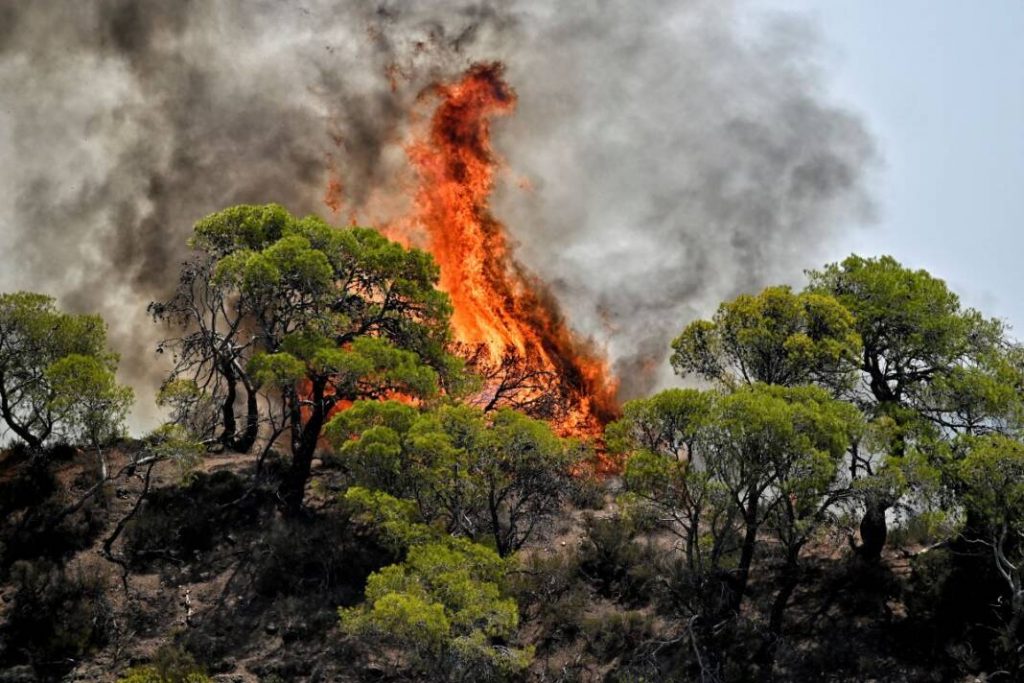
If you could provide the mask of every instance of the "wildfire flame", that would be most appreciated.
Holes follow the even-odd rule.
[[[570,330],[547,286],[515,259],[503,224],[494,217],[489,206],[499,162],[491,147],[490,120],[514,111],[517,96],[504,79],[501,63],[475,64],[456,82],[436,85],[421,96],[420,103],[436,106],[425,127],[406,146],[406,153],[419,181],[414,193],[413,214],[382,228],[383,233],[404,244],[415,243],[431,252],[440,267],[440,288],[451,296],[454,311],[451,322],[455,339],[476,362],[505,370],[510,360],[524,363],[517,376],[530,378],[518,387],[517,405],[558,405],[551,415],[556,429],[565,436],[600,437],[604,425],[618,415],[617,384],[604,357]],[[324,201],[333,213],[338,214],[343,207],[342,186],[332,166]],[[503,389],[485,386],[482,404],[493,403]],[[395,88],[400,72],[393,69],[386,73]]]
[[[458,82],[436,85],[428,95],[439,102],[424,133],[407,145],[407,154],[421,181],[415,196],[416,214],[410,224],[425,236],[425,244],[440,266],[440,287],[450,295],[454,310],[452,323],[455,339],[469,346],[482,346],[489,359],[497,363],[510,348],[554,377],[559,386],[548,387],[561,393],[566,406],[556,425],[566,435],[591,436],[599,434],[603,425],[617,415],[616,386],[605,360],[571,331],[546,287],[514,258],[503,223],[497,220],[488,206],[498,162],[491,145],[490,124],[492,117],[509,114],[516,105],[516,94],[503,78],[503,65],[492,63],[472,66]]]

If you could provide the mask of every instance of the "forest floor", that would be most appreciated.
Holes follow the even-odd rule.
[[[38,499],[24,506],[10,498],[30,481],[30,461],[11,451],[0,455],[0,501],[5,559],[0,575],[0,652],[0,683],[26,683],[33,680],[113,681],[133,665],[149,662],[169,643],[187,651],[206,666],[214,680],[229,683],[389,680],[385,668],[351,647],[337,630],[337,607],[359,603],[367,574],[394,560],[340,513],[339,504],[343,483],[339,472],[318,462],[308,494],[309,515],[303,520],[283,520],[270,486],[258,485],[253,456],[211,455],[185,481],[175,465],[160,462],[153,470],[148,499],[111,547],[113,561],[103,553],[105,540],[136,504],[145,484],[142,471],[121,479],[55,529],[42,528],[36,510],[76,500],[96,482],[97,464],[94,454],[72,451],[52,463],[53,482],[39,485]],[[615,520],[617,509],[609,493],[603,508],[587,511],[571,508],[539,534],[522,553],[524,573],[549,572],[549,583],[520,587],[521,641],[537,648],[531,681],[632,680],[617,674],[689,646],[678,627],[650,599],[657,583],[666,581],[649,558],[672,551],[673,537],[652,532],[625,541],[633,564],[623,576],[604,576],[593,547],[593,520]],[[803,583],[788,614],[787,636],[779,655],[781,680],[862,681],[947,681],[950,673],[908,646],[906,594],[912,558],[920,546],[889,550],[880,565],[868,571],[856,563],[844,541],[825,536],[810,550]],[[89,577],[101,588],[89,599],[103,603],[104,632],[73,658],[62,655],[65,640],[82,635],[56,633],[40,617],[30,622],[39,634],[10,630],[24,595],[29,570],[48,575],[37,597],[43,610],[53,582]],[[126,465],[139,446],[129,443],[108,453],[111,472]],[[754,579],[752,605],[768,600],[773,588]],[[272,479],[280,463],[267,461],[263,475]]]

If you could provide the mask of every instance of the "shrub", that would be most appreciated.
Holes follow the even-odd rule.
[[[261,544],[254,549],[254,587],[259,594],[267,597],[320,594],[333,600],[349,604],[355,600],[370,573],[395,560],[395,555],[377,545],[372,538],[355,538],[347,515],[323,514],[310,519],[276,520]]]
[[[136,667],[129,670],[126,675],[118,680],[118,683],[211,683],[211,679],[203,673],[195,672],[172,676],[163,675],[156,667]]]
[[[646,602],[653,577],[653,559],[649,548],[642,547],[636,540],[637,532],[635,526],[629,519],[618,516],[607,518],[589,516],[585,519],[586,533],[580,549],[580,573],[592,582],[601,596],[631,604],[642,604]]]
[[[117,683],[212,683],[210,679],[190,654],[172,646],[164,646],[158,650],[152,664],[145,666],[134,667],[127,672],[125,676],[119,679]]]
[[[20,561],[12,567],[11,576],[16,587],[13,606],[6,629],[7,653],[25,652],[43,677],[56,677],[70,669],[74,661],[104,646],[108,641],[112,625],[112,610],[105,596],[107,584],[98,570],[86,568],[71,570],[60,567],[46,560],[35,562]]]
[[[388,566],[370,576],[367,584],[365,605],[339,610],[342,630],[377,648],[382,645],[396,648],[401,656],[392,663],[396,669],[410,673],[419,672],[449,680],[499,681],[515,677],[528,666],[533,652],[507,646],[518,628],[518,609],[514,599],[504,596],[499,585],[506,571],[506,564],[494,551],[464,539],[445,537],[434,542],[410,548],[405,563]]]
[[[653,620],[650,615],[637,611],[629,611],[623,612],[614,611],[589,617],[583,621],[583,631],[587,645],[587,649],[601,660],[606,661],[618,656],[636,652],[653,634]]]
[[[911,515],[901,524],[889,532],[888,541],[892,547],[903,547],[913,545],[930,545],[942,539],[949,538],[955,534],[955,525],[950,519],[948,514],[939,510],[928,510]]]
[[[573,552],[550,555],[532,555],[525,559],[520,569],[510,574],[509,585],[519,604],[522,613],[534,624],[540,628],[540,633],[534,640],[541,649],[573,640],[580,632],[584,613],[590,601],[590,593],[585,583],[579,581],[579,561],[574,549]]]
[[[250,493],[247,481],[232,472],[220,471],[209,475],[197,473],[187,485],[168,487],[151,492],[145,505],[125,531],[126,549],[131,560],[138,566],[145,566],[152,558],[168,556],[183,558],[210,551],[237,530],[254,527],[274,509],[268,494],[258,489]]]
[[[970,544],[954,542],[950,548],[938,548],[917,555],[912,561],[912,572],[905,596],[908,618],[907,644],[923,649],[922,656],[932,657],[946,655],[950,657],[948,664],[958,669],[962,668],[964,661],[979,658],[991,662],[994,655],[992,634],[1000,627],[999,612],[992,607],[1000,604],[1002,579],[997,576],[987,553]],[[960,649],[971,652],[968,658]]]
[[[103,495],[90,499],[78,510],[61,518],[60,515],[69,501],[59,493],[54,474],[41,457],[29,462],[10,479],[0,485],[0,581],[4,578],[11,565],[20,560],[33,561],[40,559],[61,562],[76,552],[90,546],[106,525],[108,513]],[[83,482],[76,482],[75,486],[89,487],[94,483],[91,474],[82,473]]]

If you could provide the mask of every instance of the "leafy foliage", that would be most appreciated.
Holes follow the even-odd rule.
[[[339,402],[398,394],[428,399],[461,374],[461,364],[446,352],[450,307],[447,296],[435,289],[439,270],[429,255],[417,249],[406,249],[367,228],[334,228],[317,217],[295,218],[278,205],[230,207],[198,221],[191,243],[199,255],[183,268],[177,295],[170,301],[150,306],[155,317],[188,330],[184,336],[171,338],[163,347],[174,351],[177,361],[171,384],[183,379],[195,383],[189,394],[174,391],[179,409],[203,409],[211,402],[221,406],[221,442],[242,452],[252,448],[261,419],[256,397],[262,392],[268,399],[263,416],[271,440],[287,428],[290,432],[293,465],[281,491],[290,512],[300,508],[312,458],[327,417]],[[243,434],[236,429],[235,406],[238,385],[244,390],[247,416]]]
[[[504,562],[491,550],[463,539],[446,538],[439,541],[411,547],[404,563],[389,566],[370,576],[367,584],[365,605],[340,611],[342,629],[351,634],[382,641],[398,649],[412,668],[422,667],[449,680],[503,680],[521,672],[530,661],[530,652],[505,645],[514,636],[518,623],[518,610],[514,599],[503,597],[499,586],[506,570]]]
[[[59,416],[58,424],[62,426],[61,434],[72,442],[87,443],[96,447],[122,436],[124,432],[124,423],[133,400],[133,391],[128,387],[118,385],[109,364],[95,357],[76,354],[71,354],[55,362],[46,370],[46,377],[55,394],[51,402],[51,407],[55,415]]]
[[[208,677],[189,654],[170,646],[164,646],[158,650],[152,664],[145,666],[137,666],[132,668],[122,677],[118,679],[117,683],[211,683],[212,679]]]
[[[446,406],[424,412],[396,402],[357,402],[351,409],[339,413],[328,426],[325,433],[337,449],[339,458],[355,484],[413,502],[423,519],[441,522],[449,532],[466,534],[476,539],[488,534],[502,557],[520,548],[533,534],[537,526],[553,516],[571,491],[571,469],[584,455],[579,445],[556,438],[548,425],[505,408],[489,414],[466,406]]]
[[[680,374],[691,372],[729,386],[758,382],[790,386],[815,382],[830,386],[841,387],[847,384],[860,350],[860,339],[855,328],[853,315],[831,296],[812,292],[794,293],[787,286],[769,287],[757,295],[742,295],[720,306],[712,321],[699,321],[689,324],[673,342],[672,366]]]
[[[106,349],[106,326],[98,316],[66,314],[57,310],[53,297],[26,292],[0,295],[0,415],[11,430],[31,447],[37,448],[53,437],[59,435],[102,442],[117,435],[131,400],[131,391],[115,384],[113,375],[117,366],[118,356]]]
[[[853,476],[868,476],[862,488],[866,511],[861,524],[862,556],[877,560],[886,539],[886,511],[914,487],[899,484],[904,472],[925,473],[921,466],[942,467],[950,452],[949,440],[963,434],[1018,431],[1021,426],[1024,374],[1020,349],[1006,339],[1005,326],[999,321],[984,318],[977,310],[962,307],[959,298],[939,279],[925,271],[906,268],[891,257],[865,258],[856,255],[809,274],[811,291],[833,296],[853,314],[855,327],[864,345],[859,367],[864,384],[853,396],[876,431],[887,436],[855,452],[852,465]]]
[[[27,653],[36,664],[37,673],[46,678],[56,678],[71,668],[75,660],[88,655],[106,644],[111,634],[114,616],[105,592],[104,577],[93,568],[70,569],[57,566],[45,560],[34,562],[19,561],[11,569],[16,588],[11,613],[3,634],[11,653]]]
[[[1024,620],[1024,443],[999,435],[991,435],[974,440],[967,456],[958,466],[964,487],[962,499],[969,513],[982,528],[980,538],[974,540],[988,546],[995,569],[1003,582],[1008,608],[1003,636],[1002,649],[1014,675],[1024,672],[1024,665],[1020,653],[1020,633]]]

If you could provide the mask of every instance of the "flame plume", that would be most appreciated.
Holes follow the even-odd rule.
[[[492,117],[509,114],[516,105],[516,94],[504,80],[502,64],[492,63],[472,66],[458,82],[437,85],[429,92],[439,101],[426,131],[407,146],[407,155],[420,178],[412,226],[422,236],[441,269],[440,287],[450,295],[454,309],[452,324],[456,340],[467,346],[480,348],[491,363],[500,364],[510,351],[526,362],[536,364],[541,376],[552,378],[548,386],[531,390],[558,393],[562,409],[555,422],[562,433],[589,437],[600,433],[601,427],[617,414],[616,387],[604,358],[571,332],[546,286],[514,259],[504,227],[488,208],[498,162],[491,147],[490,124]]]

